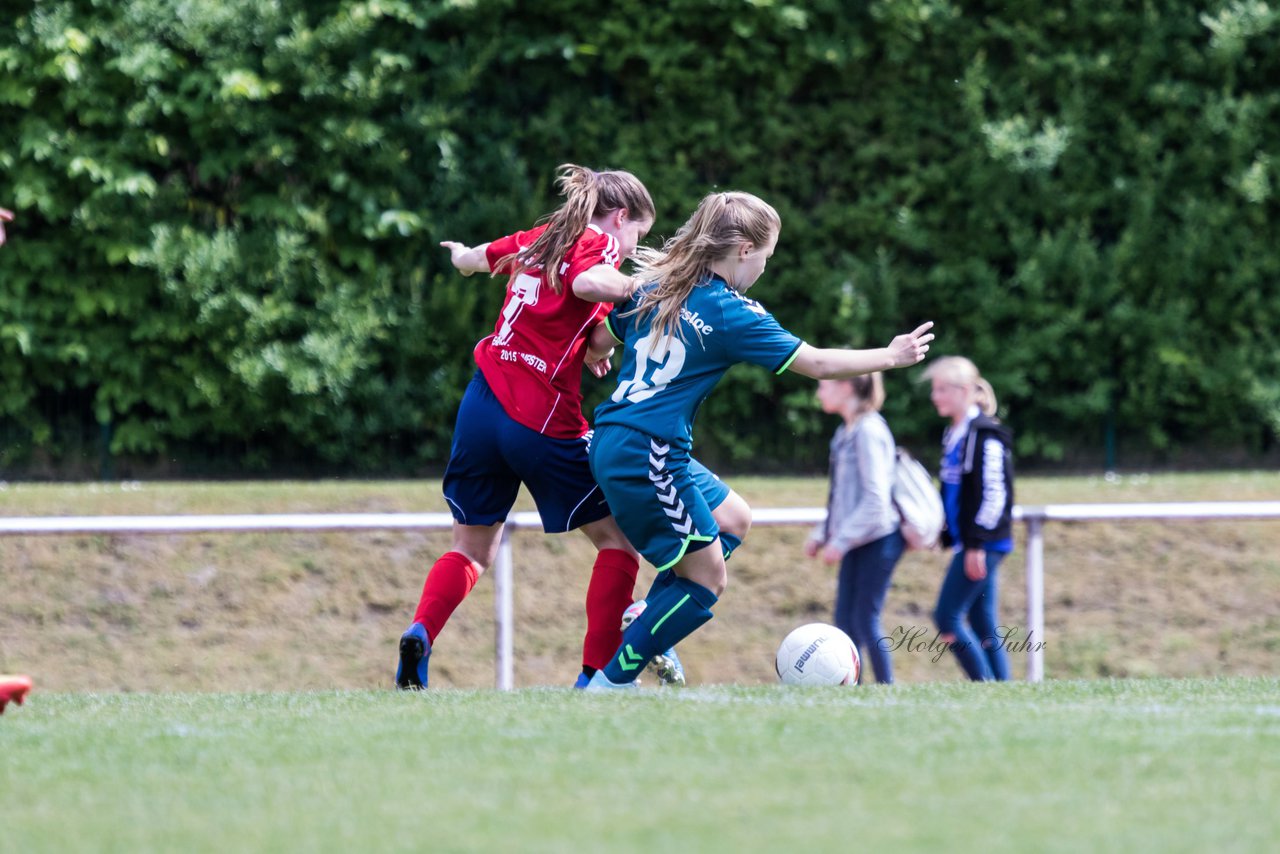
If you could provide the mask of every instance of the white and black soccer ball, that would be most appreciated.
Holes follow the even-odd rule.
[[[811,623],[796,628],[785,637],[778,649],[776,657],[776,671],[783,684],[811,686],[838,685],[852,685],[857,683],[860,670],[860,657],[855,645],[849,636],[834,626],[823,623]]]

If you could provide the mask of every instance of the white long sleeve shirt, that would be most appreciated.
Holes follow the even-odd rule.
[[[858,419],[852,428],[842,424],[835,432],[830,445],[830,487],[826,520],[813,529],[810,540],[845,552],[884,537],[898,529],[900,521],[891,496],[895,473],[895,442],[886,420],[878,412],[869,412]]]

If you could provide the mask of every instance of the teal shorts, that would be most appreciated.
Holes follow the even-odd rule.
[[[685,450],[629,427],[618,425],[606,425],[595,430],[590,449],[591,469],[620,528],[635,548],[660,571],[670,568],[688,553],[708,546],[719,537],[719,529],[711,512],[729,496],[730,488]]]

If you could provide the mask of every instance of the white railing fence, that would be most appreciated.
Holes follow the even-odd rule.
[[[371,513],[367,514],[308,514],[38,517],[0,518],[0,536],[127,534],[296,531],[449,530],[453,524],[449,513]],[[1014,518],[1027,526],[1026,571],[1027,632],[1028,644],[1025,679],[1035,683],[1043,680],[1044,614],[1044,525],[1053,522],[1280,519],[1280,501],[1122,504],[1075,504],[1014,507]],[[524,530],[541,531],[541,518],[534,512],[513,512],[504,530],[494,568],[496,640],[496,688],[509,691],[514,687],[513,582],[512,533]],[[753,526],[790,526],[815,524],[824,518],[824,508],[764,508],[753,510]]]

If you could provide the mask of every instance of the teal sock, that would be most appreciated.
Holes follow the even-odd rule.
[[[664,570],[656,575],[650,589],[645,597],[646,602],[652,601],[652,599],[673,583],[678,577],[673,570]]]
[[[722,531],[719,534],[723,556],[727,560],[731,555],[742,543],[742,539],[733,534]]]
[[[719,598],[706,587],[668,572],[659,575],[646,598],[647,606],[642,614],[624,632],[622,644],[603,671],[606,677],[616,684],[633,681],[650,659],[675,645],[713,617],[711,609]]]

